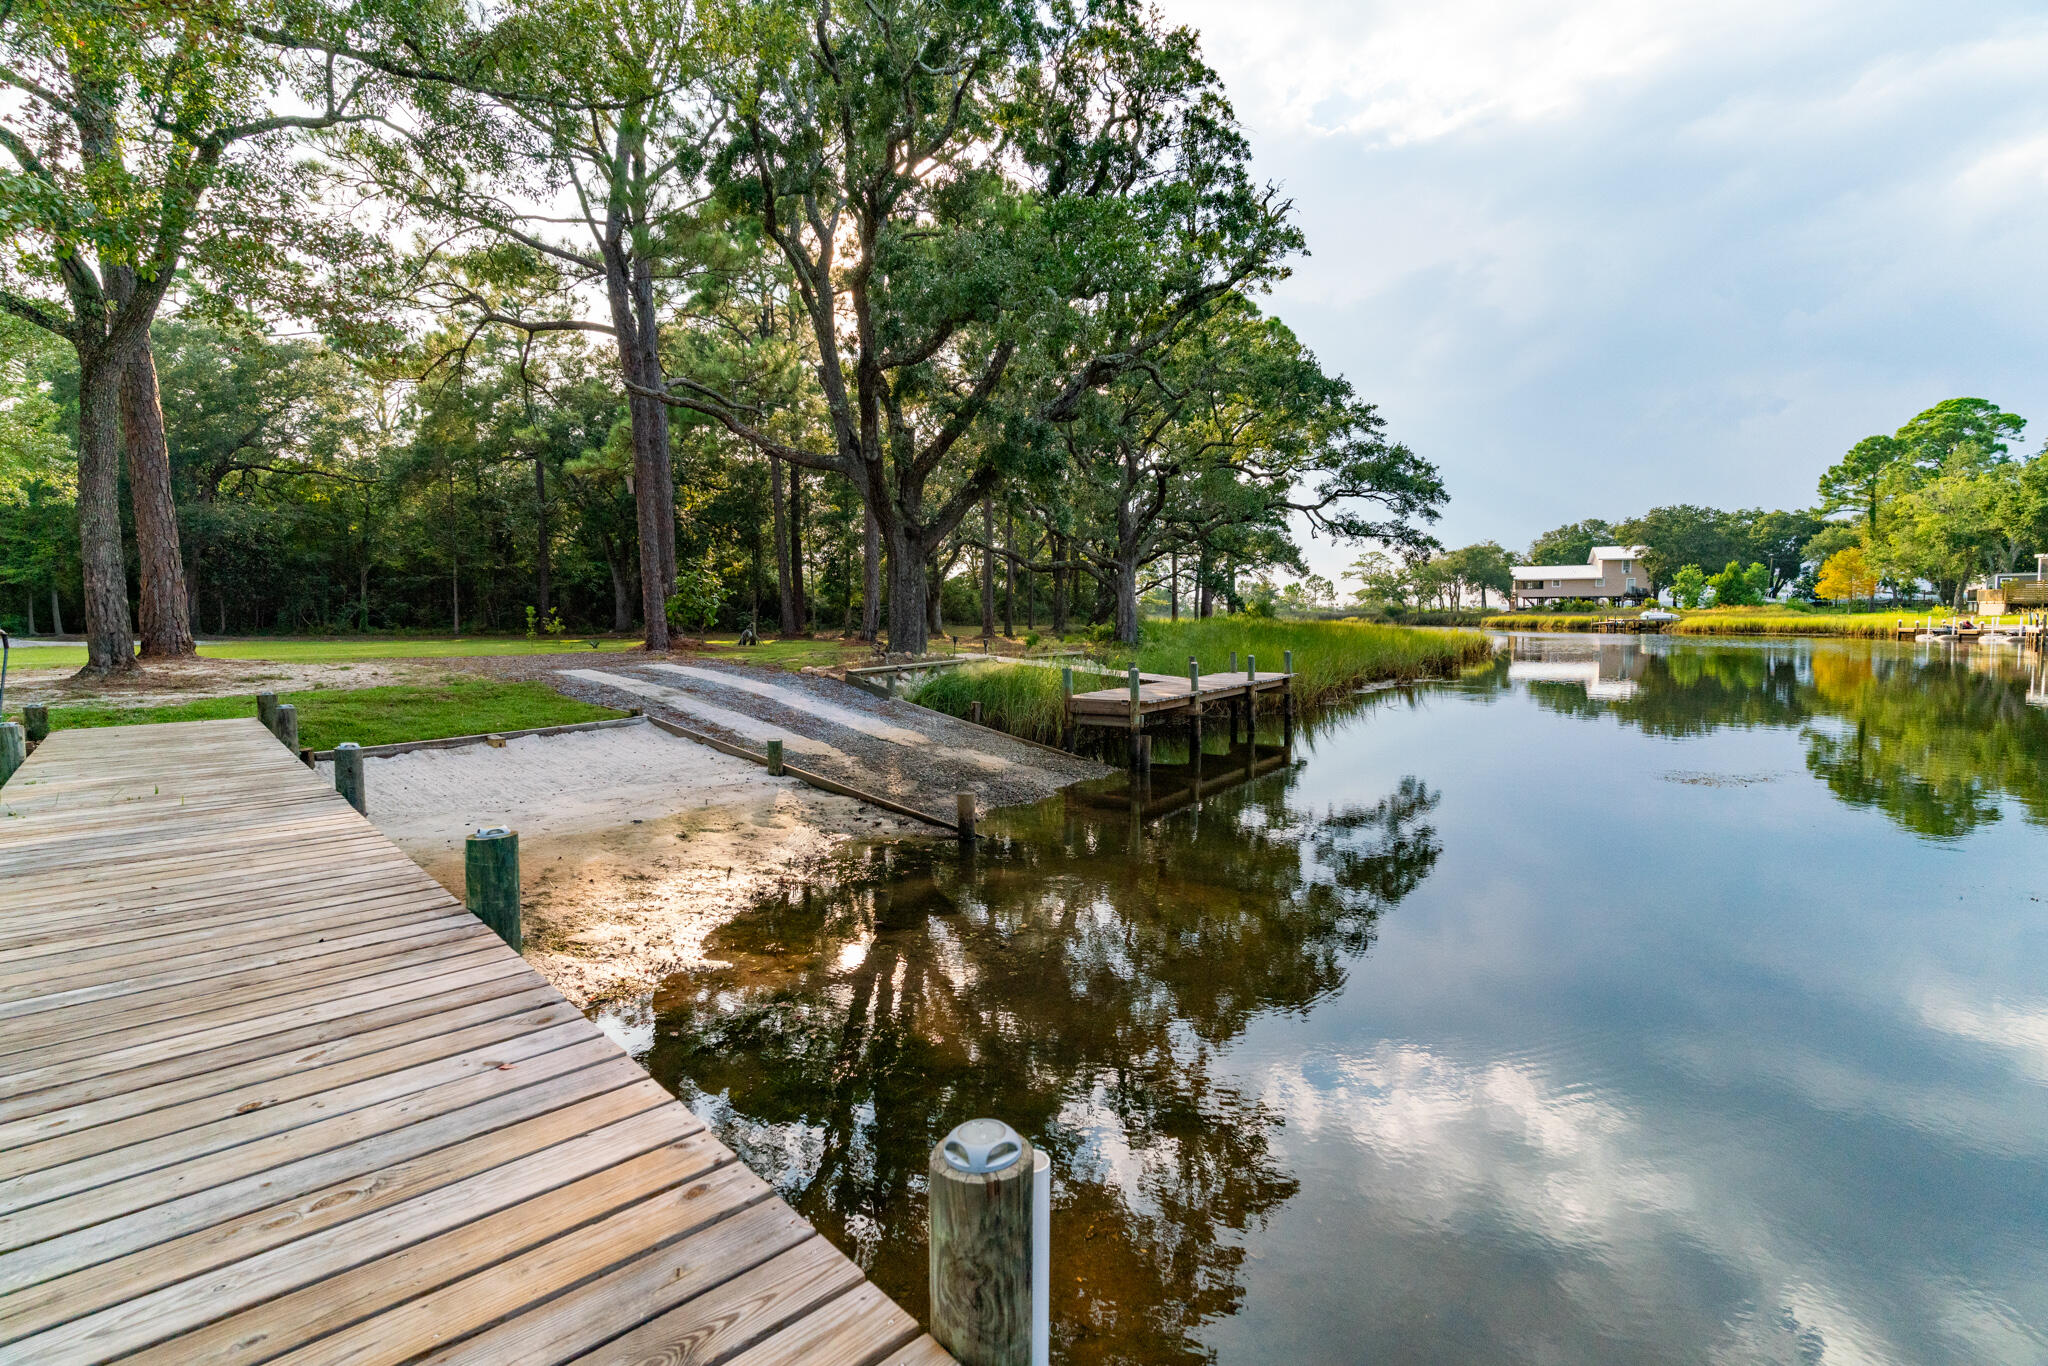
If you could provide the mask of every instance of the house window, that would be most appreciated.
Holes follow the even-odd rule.
[[[1635,577],[1632,575],[1626,578],[1626,592],[1635,592],[1637,588],[1637,582]]]

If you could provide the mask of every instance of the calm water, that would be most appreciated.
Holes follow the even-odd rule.
[[[882,848],[730,925],[711,945],[727,966],[674,979],[634,1021],[650,1067],[914,1313],[924,1310],[923,1169],[934,1137],[977,1113],[1007,1117],[1056,1156],[1054,1355],[1069,1362],[2048,1362],[2048,680],[2008,648],[1520,637],[1496,666],[1459,683],[1365,697],[1297,734],[1293,764],[1225,786],[1251,755],[1205,755],[1200,803],[1169,767],[1137,804],[1119,781],[1007,816],[981,855]]]

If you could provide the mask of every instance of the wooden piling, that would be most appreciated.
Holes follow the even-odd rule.
[[[975,724],[983,724],[983,703],[979,700],[972,700],[969,705],[969,714],[968,719]]]
[[[1001,1121],[978,1119],[960,1125],[933,1149],[929,1162],[929,1286],[932,1335],[965,1366],[1029,1366],[1031,1341],[1032,1215],[1035,1155],[1030,1143]]]
[[[771,776],[783,776],[785,771],[784,758],[784,741],[780,739],[771,739],[766,742],[767,773]]]
[[[19,722],[0,723],[0,786],[9,781],[26,760],[26,739],[24,729]]]
[[[48,708],[45,704],[31,703],[22,708],[23,723],[27,741],[39,744],[50,734]]]
[[[260,721],[275,734],[277,730],[276,718],[279,704],[276,692],[263,691],[256,694],[257,715]]]
[[[287,750],[295,754],[300,750],[298,720],[295,706],[291,704],[278,704],[274,706],[272,731]]]
[[[1071,666],[1063,666],[1061,671],[1062,677],[1063,712],[1062,747],[1070,752],[1074,750],[1078,729],[1073,718],[1074,672]]]
[[[521,893],[517,833],[505,827],[478,830],[465,841],[465,900],[468,910],[503,939],[515,952],[522,951]]]
[[[977,837],[977,824],[976,801],[974,794],[966,792],[956,794],[957,830],[959,839],[964,844],[972,845]]]
[[[334,753],[334,781],[336,790],[361,814],[367,816],[364,762],[360,745],[355,742],[342,742],[336,746]]]

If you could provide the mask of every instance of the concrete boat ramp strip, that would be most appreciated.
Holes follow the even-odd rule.
[[[725,741],[758,750],[769,740],[781,740],[790,759],[822,774],[950,818],[955,793],[972,792],[983,808],[1037,800],[1079,780],[1106,775],[1109,770],[1094,762],[1021,743],[1002,733],[895,699],[879,698],[830,678],[739,666],[650,662],[557,670],[556,685],[569,694],[612,706],[636,707]]]

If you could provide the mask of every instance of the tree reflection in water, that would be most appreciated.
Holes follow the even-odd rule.
[[[710,1120],[735,1150],[914,1314],[925,1310],[924,1169],[932,1142],[959,1121],[985,1113],[1006,1119],[1049,1148],[1056,1166],[1053,1332],[1066,1361],[1170,1363],[1209,1360],[1195,1330],[1236,1308],[1243,1294],[1242,1236],[1297,1190],[1268,1147],[1277,1118],[1259,1099],[1217,1079],[1215,1059],[1259,1014],[1303,1011],[1343,987],[1350,964],[1372,944],[1376,919],[1428,877],[1440,847],[1429,817],[1438,797],[1412,777],[1374,805],[1314,812],[1289,802],[1296,773],[1284,768],[1159,820],[1126,819],[1097,810],[1114,791],[1101,786],[998,817],[976,856],[928,846],[871,847],[835,876],[764,905],[717,932],[708,949],[725,967],[674,977],[656,997],[652,1073]],[[1188,775],[1160,770],[1154,790]]]
[[[2001,818],[2005,800],[2017,801],[2029,822],[2048,825],[2048,670],[2036,652],[1990,646],[1905,648],[1857,641],[1805,641],[1742,645],[1613,641],[1530,645],[1553,659],[1572,653],[1599,660],[1601,673],[1624,677],[1636,685],[1627,697],[1604,701],[1566,683],[1530,683],[1529,692],[1547,709],[1574,715],[1610,715],[1660,737],[1696,736],[1726,727],[1783,727],[1803,730],[1808,770],[1847,804],[1878,809],[1903,828],[1932,839],[1954,839]],[[1492,674],[1489,686],[1511,687],[1506,661]]]

